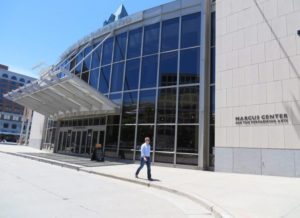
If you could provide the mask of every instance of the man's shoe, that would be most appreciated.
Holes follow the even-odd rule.
[[[153,181],[153,179],[152,178],[148,178],[149,181]]]
[[[135,178],[138,178],[138,176],[139,175],[135,174]]]

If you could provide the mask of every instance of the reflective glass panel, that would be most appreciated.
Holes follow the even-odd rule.
[[[166,163],[173,164],[174,162],[174,153],[162,153],[156,152],[155,155],[154,160],[155,162]]]
[[[140,59],[133,59],[135,60],[131,60],[127,61],[126,66],[125,77],[124,86],[124,90],[129,90],[136,89],[138,88],[139,74],[140,63]]]
[[[138,160],[140,159],[140,149],[141,145],[145,142],[145,137],[150,137],[151,152],[153,149],[153,144],[154,126],[152,125],[139,125],[137,131],[137,135],[136,150],[136,154],[135,159]]]
[[[215,42],[216,30],[216,22],[215,17],[216,19],[215,12],[212,12],[211,15],[211,46],[215,46]]]
[[[102,65],[110,64],[112,59],[113,43],[113,38],[110,38],[106,40],[103,44],[102,62]]]
[[[134,126],[130,125],[132,126],[121,126],[121,132],[120,145],[120,149],[133,149],[134,147],[135,130],[135,126],[133,125]]]
[[[198,123],[199,121],[199,88],[200,87],[197,86],[193,87],[183,87],[179,88],[179,95],[178,114],[178,122],[181,123]]]
[[[97,46],[97,49],[93,51],[92,55],[92,59],[91,68],[92,69],[96,68],[100,66],[100,62],[102,49],[102,45],[101,44],[98,48]],[[93,47],[95,47],[99,44],[97,44]]]
[[[88,54],[91,52],[92,48],[93,47],[89,46],[86,49],[85,47],[84,54],[83,68],[82,70],[83,72],[88,71],[90,70],[91,60],[91,54]]]
[[[82,71],[82,62],[81,62],[83,58],[83,54],[81,51],[76,57],[76,63],[75,74],[80,74]]]
[[[215,122],[215,86],[211,86],[210,89],[210,124],[214,124]]]
[[[91,86],[96,89],[97,89],[99,76],[99,68],[93,70],[92,71],[91,69],[89,81],[90,86]]]
[[[89,77],[89,71],[85,72],[81,74],[81,79],[87,83],[88,83]]]
[[[119,105],[121,105],[122,101],[121,103],[122,99],[122,94],[120,93],[116,93],[118,94],[110,94],[109,99],[113,101],[115,103]]]
[[[201,31],[201,13],[197,13],[188,15],[182,17],[181,37],[181,48],[184,48],[194,46],[198,46],[200,45],[200,41],[201,35],[200,37]]]
[[[173,19],[167,20],[162,22],[162,27],[161,46],[161,51],[165,51],[177,49],[178,48],[179,32],[179,18],[175,18]]]
[[[110,90],[110,92],[114,92],[121,91],[122,89],[123,80],[124,62],[120,62],[122,63],[117,63],[113,65],[112,74]]]
[[[129,32],[128,48],[127,53],[127,59],[136,57],[140,56],[141,52],[141,44],[142,32],[142,28],[138,28],[138,29],[133,30]]]
[[[147,26],[144,27],[144,34],[143,51],[143,55],[146,55],[156,53],[158,52],[159,40],[159,33],[160,23],[155,23],[157,24],[154,24]]]
[[[139,117],[138,122],[141,123],[154,123],[155,111],[156,92],[156,90],[147,90],[143,91],[140,91],[139,106]]]
[[[215,83],[215,47],[211,48],[211,58],[210,62],[211,60],[210,71],[210,82],[211,84]]]
[[[141,77],[140,88],[147,88],[156,87],[157,81],[157,68],[158,56],[156,55],[152,55],[154,56],[148,56],[143,58],[142,62]]]
[[[136,121],[136,117],[137,99],[137,92],[130,92],[128,93],[124,93],[123,96],[123,107],[122,118],[122,122],[123,124],[130,123],[135,123]]]
[[[165,86],[176,85],[177,83],[177,74],[178,52],[176,51],[177,52],[173,52],[161,54],[160,62],[159,81],[159,85],[161,86]]]
[[[111,115],[113,116],[108,116],[107,120],[107,124],[114,124],[119,125],[120,117],[119,115]]]
[[[198,137],[199,133],[198,129],[198,125],[178,125],[177,134],[177,152],[188,153],[198,153]]]
[[[173,125],[166,125],[162,126],[158,125],[156,129],[156,144],[155,151],[174,151],[175,130],[175,126]]]
[[[100,77],[98,89],[101,93],[106,93],[108,92],[110,76],[110,67],[111,69],[110,65],[105,67],[100,68]]]
[[[168,88],[166,89],[159,89],[158,94],[157,118],[157,122],[160,123],[175,123],[176,113],[176,88]]]
[[[119,126],[107,126],[106,131],[106,139],[105,148],[109,148],[112,149],[117,150],[118,134],[119,130]]]
[[[197,166],[198,164],[198,155],[184,154],[180,154],[180,153],[176,155],[176,164],[192,165]]]
[[[115,37],[115,41],[114,54],[114,62],[122,60],[126,59],[125,58],[126,50],[126,46],[127,32],[120,34]]]
[[[200,80],[199,71],[200,73],[200,48],[195,48],[193,49],[181,50],[180,57],[180,69],[179,76],[180,84],[198,83]]]

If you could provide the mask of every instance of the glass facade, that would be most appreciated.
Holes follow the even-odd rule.
[[[95,43],[74,56],[75,63],[71,62],[71,65],[76,66],[73,72],[90,85],[115,103],[121,106],[120,114],[106,116],[105,131],[105,150],[107,156],[116,156],[130,160],[139,159],[139,149],[146,136],[151,137],[152,153],[153,161],[174,164],[198,165],[198,155],[200,120],[199,112],[200,104],[200,93],[201,63],[200,58],[201,42],[201,12],[191,14],[164,20],[159,22],[134,29],[125,30],[109,38],[103,43]],[[89,132],[81,132],[79,137],[85,137],[81,143],[87,143]],[[61,135],[61,139],[67,144],[68,136]],[[79,141],[76,134],[74,140]]]

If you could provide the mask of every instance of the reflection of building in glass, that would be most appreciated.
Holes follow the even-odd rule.
[[[22,118],[24,111],[24,107],[9,100],[3,97],[3,95],[11,91],[27,84],[34,80],[33,78],[23,75],[22,75],[9,71],[8,67],[4,65],[0,65],[0,141],[4,139],[11,142],[16,142],[19,138],[21,131],[22,122]],[[24,129],[26,126],[24,124]],[[25,128],[24,131],[25,134]]]
[[[50,73],[44,75],[40,80],[48,84],[46,88],[41,85],[40,89],[41,95],[24,90],[28,95],[33,95],[42,102],[47,98],[53,98],[52,104],[47,107],[40,107],[32,101],[31,105],[33,109],[49,118],[43,144],[54,148],[55,152],[64,153],[75,153],[89,156],[95,143],[104,143],[106,155],[134,160],[139,158],[139,147],[147,136],[151,136],[153,152],[153,161],[172,164],[186,164],[204,168],[209,166],[208,156],[209,148],[206,132],[208,128],[209,108],[203,105],[209,105],[208,95],[209,91],[209,63],[210,51],[205,44],[210,42],[209,33],[210,15],[215,6],[209,1],[190,1],[178,0],[173,2],[118,19],[109,19],[105,26],[79,42],[65,52],[62,56],[61,62],[54,67]],[[26,98],[25,94],[12,94],[8,98],[15,99],[19,96]]]

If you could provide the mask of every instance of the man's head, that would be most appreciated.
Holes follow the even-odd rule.
[[[150,138],[149,137],[145,137],[145,143],[149,143],[148,144],[150,143]]]

